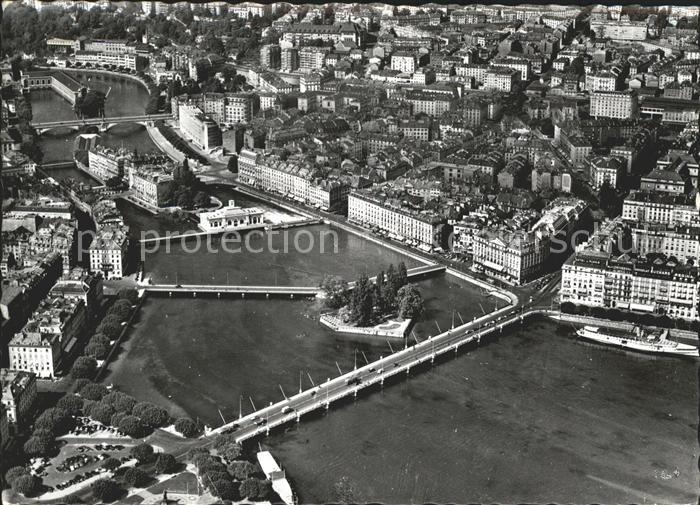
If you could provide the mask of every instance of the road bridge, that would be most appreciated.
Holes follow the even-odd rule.
[[[481,339],[491,334],[500,332],[507,326],[522,322],[530,316],[553,312],[543,308],[532,308],[527,311],[522,307],[509,306],[484,317],[424,340],[334,378],[249,414],[213,430],[207,435],[233,432],[238,443],[260,435],[269,434],[271,429],[292,422],[300,422],[302,416],[320,409],[329,409],[331,404],[348,397],[356,397],[360,391],[376,385],[382,386],[387,379],[402,374],[409,374],[411,370],[427,363],[434,364],[439,356],[451,353],[457,354],[460,348],[480,343]]]
[[[40,135],[52,129],[59,128],[69,128],[73,130],[79,130],[84,127],[89,126],[97,126],[100,131],[106,131],[118,124],[128,123],[139,124],[146,126],[152,126],[155,121],[171,119],[173,118],[172,114],[166,113],[160,114],[113,117],[89,118],[68,120],[64,120],[49,122],[32,123],[32,125]]]

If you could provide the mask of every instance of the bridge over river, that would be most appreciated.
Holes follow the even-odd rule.
[[[381,387],[388,378],[408,373],[426,363],[433,364],[439,356],[451,353],[457,354],[460,348],[478,345],[482,338],[502,330],[509,325],[523,322],[527,317],[540,314],[549,315],[554,312],[544,308],[529,308],[526,312],[523,305],[511,305],[478,319],[419,342],[353,370],[306,390],[301,390],[294,395],[244,416],[213,430],[204,437],[222,433],[233,433],[237,442],[242,442],[260,435],[269,434],[271,429],[292,422],[300,422],[302,416],[320,409],[329,409],[332,403],[350,397],[356,397],[360,391],[376,386]]]
[[[74,130],[78,130],[86,126],[97,126],[102,131],[106,131],[118,124],[129,123],[140,124],[148,126],[159,120],[165,120],[173,118],[172,114],[165,113],[160,114],[144,115],[113,117],[105,117],[64,120],[49,122],[33,122],[32,125],[40,135],[54,128],[69,128]]]
[[[247,295],[286,296],[293,298],[297,296],[312,297],[318,296],[322,290],[315,286],[275,286],[253,285],[204,285],[182,284],[151,284],[140,287],[147,293],[158,293],[170,296],[177,294],[190,294],[194,297],[201,295],[215,295],[219,298],[224,295],[239,295],[243,298]],[[408,269],[407,274],[408,280],[417,280],[444,272],[446,268],[441,265],[434,264]],[[348,287],[353,288],[354,283],[350,282]],[[374,277],[369,280],[374,281]]]

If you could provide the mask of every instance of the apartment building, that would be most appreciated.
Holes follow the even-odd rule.
[[[330,48],[326,47],[306,46],[299,49],[298,53],[299,55],[299,69],[304,72],[309,72],[322,69],[325,63],[326,55],[330,53]]]
[[[59,364],[65,352],[69,352],[81,336],[85,328],[86,312],[83,301],[59,296],[51,296],[41,302],[34,314],[21,331],[12,338],[8,345],[9,365],[10,369],[32,373],[41,378],[47,379],[54,378]]]
[[[624,91],[596,91],[590,94],[590,115],[595,118],[608,117],[606,118],[628,119],[635,118],[639,116],[638,97],[636,90],[626,90]]]
[[[299,49],[295,47],[287,47],[281,49],[281,70],[283,71],[292,72],[297,70],[300,66],[300,62]]]
[[[652,224],[664,224],[668,226],[679,226],[700,225],[700,215],[691,198],[684,195],[677,195],[666,193],[654,193],[642,191],[632,191],[623,201],[622,219],[629,222],[636,222]]]
[[[185,104],[180,104],[178,112],[180,128],[184,135],[198,147],[208,151],[213,149],[222,145],[222,136],[221,131],[217,123],[211,118],[207,116],[197,106]]]
[[[323,178],[312,169],[295,163],[291,161],[283,161],[271,156],[265,156],[249,149],[244,149],[240,152],[238,161],[239,173],[239,180],[268,191],[284,195],[307,205],[327,210],[339,209],[345,206],[350,188],[345,182]]]
[[[260,49],[260,63],[261,67],[265,68],[274,69],[279,69],[281,65],[281,58],[282,50],[278,44],[264,44]]]
[[[130,166],[128,172],[128,182],[132,197],[137,199],[149,206],[157,208],[168,204],[167,199],[171,193],[171,189],[173,185],[173,178],[172,174],[154,166]]]
[[[93,39],[85,41],[75,40],[75,46],[78,50],[83,49],[87,51],[113,53],[121,54],[122,53],[136,54],[136,48],[134,44],[129,44],[127,40],[119,39]]]
[[[444,93],[433,93],[425,91],[416,90],[406,91],[406,101],[412,105],[412,110],[414,115],[422,113],[434,117],[438,117],[445,113],[454,110],[455,104],[455,100],[452,95]]]
[[[413,244],[422,250],[429,251],[441,245],[443,229],[446,219],[430,211],[422,211],[402,206],[400,202],[372,192],[368,190],[359,190],[350,194],[348,198],[348,219],[352,222],[365,226],[377,228],[389,234],[390,237]]]
[[[645,256],[650,253],[658,253],[677,260],[682,263],[686,263],[690,260],[697,264],[700,254],[700,227],[679,226],[671,227],[664,224],[647,225],[631,223],[631,234],[636,253],[641,256]]]
[[[497,67],[499,66],[490,68],[486,71],[483,89],[490,90],[495,90],[505,92],[511,92],[519,77],[521,71],[508,67]]]
[[[136,71],[136,53],[119,53],[82,50],[75,52],[74,61],[82,65],[90,64],[92,66],[113,66],[122,67],[131,70]]]
[[[413,74],[418,66],[417,59],[414,53],[406,51],[396,51],[391,56],[391,69],[403,73]]]
[[[590,92],[601,91],[605,91],[609,92],[617,90],[618,76],[609,71],[601,71],[586,75],[586,90]]]
[[[588,160],[590,171],[590,181],[594,188],[598,189],[607,182],[613,188],[617,188],[622,177],[625,172],[625,165],[620,158],[610,156],[596,156]]]
[[[518,71],[517,79],[524,81],[529,80],[531,73],[531,65],[529,60],[524,58],[510,57],[505,57],[503,58],[496,58],[490,61],[491,67],[497,67],[514,69]]]
[[[631,258],[627,256],[615,257],[608,252],[583,250],[572,255],[562,267],[562,282],[560,290],[560,299],[562,303],[567,302],[592,307],[607,307],[649,313],[664,314],[670,317],[697,321],[700,284],[700,278],[697,267],[692,267],[661,258],[652,259],[642,258]]]
[[[37,399],[36,375],[29,372],[0,368],[0,385],[2,392],[2,401],[9,424],[15,427],[16,430],[22,430],[30,424],[30,415],[34,409]]]
[[[518,285],[531,281],[542,273],[547,261],[558,253],[555,249],[562,246],[556,240],[568,245],[568,239],[576,228],[580,217],[589,208],[583,200],[564,198],[556,200],[543,212],[542,216],[529,230],[504,228],[484,228],[472,238],[474,269],[512,284]]]
[[[87,171],[97,179],[104,182],[114,177],[122,178],[125,173],[125,165],[130,159],[132,152],[125,149],[119,149],[115,150],[101,145],[97,145],[88,151],[88,160]]]
[[[116,224],[106,224],[100,226],[98,230],[95,238],[89,248],[90,272],[95,273],[102,272],[105,279],[122,278],[126,264],[128,245],[128,228],[122,225]]]
[[[679,195],[685,193],[685,181],[681,175],[675,171],[671,170],[665,170],[656,168],[650,173],[642,177],[640,183],[640,191],[659,192]]]

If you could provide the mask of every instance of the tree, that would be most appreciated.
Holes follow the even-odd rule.
[[[117,391],[114,391],[107,394],[102,400],[102,401],[107,403],[113,406],[117,412],[123,412],[121,413],[131,414],[134,407],[136,403],[135,399],[129,395],[125,393]]]
[[[140,438],[146,435],[148,431],[147,427],[140,421],[140,419],[132,415],[126,415],[121,421],[118,427],[121,432],[126,435],[135,438]]]
[[[100,324],[96,331],[102,334],[111,341],[116,340],[119,336],[122,330],[121,321],[117,318],[113,316],[107,316]]]
[[[94,358],[96,360],[103,360],[107,358],[111,349],[111,346],[99,343],[90,342],[85,348],[84,353],[86,356]]]
[[[337,309],[347,304],[349,296],[349,289],[347,281],[338,276],[326,275],[321,282],[320,287],[323,291],[325,296],[325,304],[330,308]]]
[[[131,312],[131,305],[128,301],[124,300],[119,300],[111,307],[109,311],[109,315],[117,318],[122,322],[127,319]]]
[[[383,297],[383,301],[387,311],[395,309],[396,303],[396,295],[398,291],[396,273],[393,264],[390,264],[387,270],[385,284],[384,282]]]
[[[192,438],[197,436],[201,431],[197,425],[194,421],[188,418],[180,418],[176,420],[174,427],[177,431],[187,438]]]
[[[129,468],[124,474],[123,478],[125,483],[126,483],[131,487],[138,488],[143,487],[149,482],[150,478],[144,471],[138,468]]]
[[[420,318],[424,310],[424,306],[422,297],[417,287],[412,284],[407,284],[400,289],[397,296],[399,307],[399,314],[402,319],[412,319],[416,320]]]
[[[38,477],[32,475],[26,474],[18,477],[12,482],[12,490],[27,497],[35,496],[40,491],[42,483]]]
[[[89,343],[94,344],[98,344],[107,346],[111,345],[111,344],[110,340],[103,334],[101,333],[97,333],[90,339]]]
[[[119,427],[125,417],[130,415],[124,412],[116,412],[111,416],[109,424],[114,427]]]
[[[218,453],[227,461],[232,461],[239,457],[242,452],[242,448],[240,444],[233,442],[231,442],[217,449]]]
[[[24,452],[30,456],[46,456],[53,448],[54,442],[51,438],[44,436],[34,436],[34,435],[28,439],[23,446]]]
[[[123,490],[115,480],[111,479],[101,479],[92,484],[92,488],[93,496],[98,500],[104,502],[111,502],[117,499]]]
[[[149,444],[143,443],[133,447],[130,452],[131,457],[135,458],[141,464],[150,463],[155,457],[153,447]]]
[[[229,500],[236,501],[240,499],[239,490],[237,485],[230,480],[224,479],[220,480],[214,481],[213,488],[213,494],[214,494],[223,500]]]
[[[26,99],[22,98],[16,101],[16,113],[17,119],[21,122],[26,123],[30,123],[33,118],[33,114],[31,104]]]
[[[359,326],[368,326],[371,320],[373,308],[372,286],[367,276],[363,273],[356,282],[352,293],[350,307],[352,321]]]
[[[80,356],[75,361],[71,370],[71,376],[75,378],[90,378],[94,377],[97,369],[97,364],[95,359],[91,357],[85,356]]]
[[[247,461],[232,461],[227,468],[229,473],[237,480],[243,481],[255,474],[257,470],[255,465]]]
[[[168,474],[175,473],[179,466],[177,461],[173,455],[165,453],[160,453],[157,458],[155,465],[155,469],[156,473],[161,474]]]
[[[227,168],[230,172],[234,173],[238,173],[238,156],[234,154],[232,155],[231,155],[227,163]]]
[[[177,202],[177,206],[178,206],[184,209],[190,209],[193,207],[194,203],[191,192],[187,190],[185,190],[178,195]]]
[[[74,383],[74,387],[73,389],[78,395],[82,389],[83,388],[87,385],[89,384],[93,384],[93,381],[89,380],[90,379],[80,378],[82,379],[77,379]]]
[[[79,392],[82,398],[87,400],[98,401],[102,399],[108,392],[107,388],[101,384],[91,383],[84,386]]]
[[[259,493],[259,489],[258,480],[254,478],[248,478],[241,483],[239,489],[240,496],[243,498],[253,499],[257,498]]]
[[[5,474],[5,480],[7,484],[11,486],[13,484],[14,480],[21,476],[29,474],[28,469],[22,466],[14,466],[7,470]]]
[[[194,199],[194,206],[197,207],[208,207],[210,203],[210,197],[206,193],[202,191],[198,191],[195,196]]]
[[[138,292],[133,288],[125,288],[118,291],[118,300],[127,300],[130,304],[135,305],[138,301]]]
[[[164,426],[168,424],[170,420],[170,415],[166,410],[156,406],[152,406],[141,413],[140,418],[144,424],[153,428],[156,428]]]
[[[92,419],[105,425],[109,425],[111,421],[112,415],[116,413],[114,409],[111,405],[99,403],[91,411],[90,416]]]
[[[408,284],[407,268],[404,262],[400,262],[398,266],[397,277],[396,286],[397,284],[397,290],[404,286]]]
[[[60,435],[65,433],[69,430],[73,420],[70,414],[65,409],[54,407],[45,410],[36,420],[34,426],[36,430],[44,430],[55,435]]]
[[[109,457],[103,461],[101,466],[106,469],[109,470],[114,470],[120,467],[121,466],[121,462],[117,459],[112,457]]]

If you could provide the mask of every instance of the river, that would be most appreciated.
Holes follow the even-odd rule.
[[[283,465],[303,503],[320,503],[334,500],[333,484],[345,476],[355,489],[355,500],[391,503],[455,502],[627,502],[688,503],[697,499],[698,363],[674,358],[642,356],[576,341],[571,328],[538,319],[426,371],[309,418],[263,440]],[[153,297],[146,301],[134,329],[105,381],[137,396],[167,405],[173,414],[195,416],[214,426],[237,417],[240,397],[244,412],[281,398],[298,390],[300,375],[305,388],[311,385],[307,372],[316,383],[360,364],[391,351],[386,341],[337,335],[319,325],[320,301],[265,299],[172,299]],[[410,268],[414,262],[357,236],[337,231],[338,251],[319,252],[320,236],[332,229],[321,225],[288,232],[292,242],[297,234],[314,237],[317,247],[307,254],[274,252],[217,254],[201,250],[191,254],[175,242],[168,254],[163,248],[146,256],[145,271],[157,281],[178,282],[316,285],[325,274],[338,274],[350,280],[363,271],[369,275],[403,259]],[[420,339],[450,326],[455,316],[466,320],[493,308],[495,301],[466,283],[442,276],[419,282],[428,310],[415,332]],[[189,229],[189,224],[160,221],[124,202],[119,203],[133,232]],[[114,87],[108,108],[122,104],[122,113],[141,112],[130,107],[147,99],[146,90],[125,79]],[[42,101],[40,92],[32,94],[35,118],[55,118],[72,113],[68,105],[55,95]],[[111,130],[105,141],[146,150],[153,148],[144,130]],[[64,159],[68,141],[42,137],[42,148],[56,148],[49,159]],[[240,205],[265,205],[221,188],[214,193],[221,199],[235,198]],[[278,235],[270,243],[278,249],[285,241]],[[267,241],[258,237],[251,246],[267,245]]]
[[[135,80],[115,75],[77,72],[71,72],[72,76],[84,82],[89,79],[94,82],[98,82],[101,88],[110,89],[105,106],[105,116],[139,115],[143,113],[149,97],[148,91]],[[30,95],[34,122],[55,121],[65,119],[72,119],[76,117],[71,105],[52,90],[33,90]],[[112,128],[107,132],[100,134],[103,146],[136,148],[141,152],[156,151],[157,147],[151,140],[144,125],[121,124]],[[39,144],[44,154],[44,162],[60,161],[72,159],[73,142],[77,133],[69,129],[56,129],[45,133],[40,137]],[[72,171],[65,171],[57,175],[61,177],[76,176],[77,168]]]

